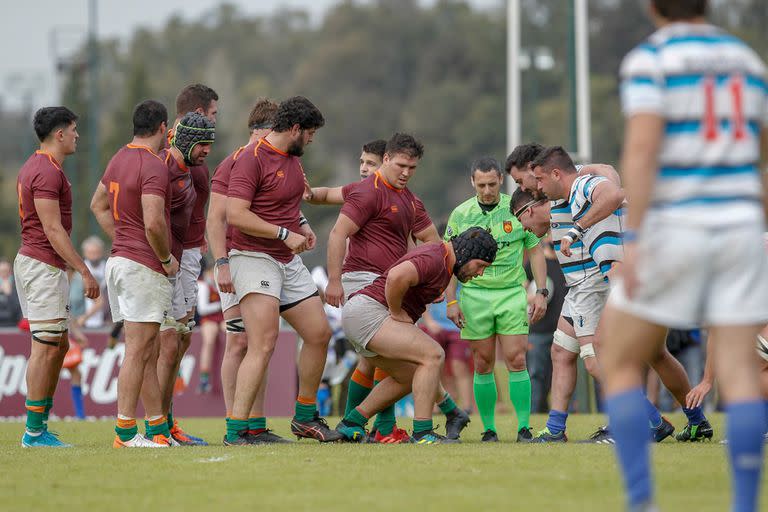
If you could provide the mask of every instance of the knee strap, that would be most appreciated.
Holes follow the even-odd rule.
[[[763,336],[759,335],[757,337],[757,350],[760,357],[766,361],[768,361],[768,342]]]
[[[590,357],[596,357],[593,344],[591,342],[580,347],[580,359],[584,360]]]
[[[236,317],[225,322],[226,326],[225,330],[229,333],[241,333],[245,332],[245,329],[242,317]]]
[[[68,329],[68,323],[66,319],[55,322],[41,323],[32,323],[30,326],[30,332],[33,340],[39,343],[50,346],[59,346],[62,340],[63,335]],[[41,338],[37,335],[49,335],[58,337],[58,340],[54,341],[47,339]]]
[[[553,337],[553,343],[572,353],[580,353],[579,345],[578,341],[574,338],[559,329],[554,332]]]

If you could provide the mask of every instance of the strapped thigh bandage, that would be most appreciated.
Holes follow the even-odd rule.
[[[589,343],[580,347],[580,356],[582,360],[584,360],[590,357],[596,357],[594,349],[593,343]]]
[[[559,329],[554,332],[553,337],[553,343],[561,347],[570,352],[575,353],[579,353],[580,350],[578,341],[574,338]]]
[[[226,321],[226,333],[241,333],[245,332],[245,329],[242,317],[237,317]]]
[[[54,346],[59,346],[62,340],[63,335],[68,329],[68,322],[65,318],[56,322],[39,323],[39,322],[30,323],[30,328],[32,339],[37,342],[45,345]],[[40,336],[48,336],[57,338],[56,341],[39,337]]]

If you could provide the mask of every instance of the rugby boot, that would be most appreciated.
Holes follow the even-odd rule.
[[[520,429],[517,434],[517,443],[530,443],[533,439],[533,432],[530,427],[526,427]]]
[[[248,434],[251,444],[292,444],[293,442],[282,437],[276,434],[270,429],[260,429],[258,430],[249,430]]]
[[[615,444],[615,440],[610,433],[607,426],[600,426],[588,439],[577,442],[580,444]]]
[[[146,438],[142,434],[138,433],[129,441],[122,441],[117,435],[113,443],[113,448],[166,448],[170,445],[156,443]]]
[[[336,426],[336,432],[342,436],[342,441],[356,443],[360,443],[371,442],[367,441],[369,437],[363,426],[343,420]]]
[[[712,440],[714,433],[711,424],[706,419],[697,425],[687,424],[683,431],[679,432],[675,437],[679,442],[697,442],[705,440]]]
[[[314,418],[310,421],[304,422],[298,420],[294,417],[291,421],[291,431],[298,439],[305,438],[315,439],[321,442],[330,442],[342,440],[345,437],[340,432],[331,429],[324,418],[320,417],[319,413],[315,412]]]
[[[411,436],[403,429],[395,427],[391,433],[387,435],[384,435],[377,431],[374,435],[374,442],[384,444],[394,444],[411,443]]]
[[[441,435],[432,430],[430,431],[415,433],[412,436],[412,443],[417,444],[456,444],[462,442],[458,439],[452,439]]]
[[[458,407],[446,415],[446,437],[449,439],[455,440],[459,439],[461,431],[470,423],[470,416],[464,411]]]
[[[651,428],[652,440],[657,443],[659,443],[674,433],[674,427],[666,418],[662,416],[662,423],[657,427]]]
[[[532,443],[567,443],[567,437],[565,431],[555,434],[551,433],[547,427],[543,430],[538,432],[537,436],[530,441]]]

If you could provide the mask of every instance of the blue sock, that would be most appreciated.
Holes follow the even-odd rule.
[[[764,401],[764,402],[766,413],[766,428],[765,430],[767,434],[768,432],[768,400]]]
[[[650,469],[650,457],[648,429],[646,423],[648,419],[647,408],[648,401],[639,387],[631,390],[607,397],[605,402],[611,427],[611,431],[616,442],[615,447],[618,459],[621,466],[626,490],[630,506],[638,505],[652,500],[652,481]]]
[[[683,407],[683,411],[687,417],[688,421],[691,425],[697,425],[706,420],[701,406],[700,406],[690,409]]]
[[[84,419],[85,417],[84,406],[83,401],[82,390],[81,386],[76,386],[72,385],[71,388],[71,393],[72,399],[74,406],[76,417],[80,419]]]
[[[554,434],[558,434],[566,430],[566,421],[568,416],[568,412],[562,412],[554,410],[550,410],[549,416],[547,421],[546,426],[550,433]]]
[[[660,426],[662,422],[662,418],[660,413],[656,407],[644,396],[644,406],[647,413],[647,417],[651,428],[656,428]]]
[[[725,409],[727,429],[728,449],[732,472],[732,491],[733,499],[732,512],[754,512],[757,508],[757,503],[764,443],[763,436],[766,424],[766,414],[765,405],[760,401],[752,401],[728,404]]]

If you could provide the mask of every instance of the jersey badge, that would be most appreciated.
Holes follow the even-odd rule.
[[[512,232],[513,228],[512,223],[511,221],[504,221],[503,224],[503,228],[504,232],[508,234]]]

